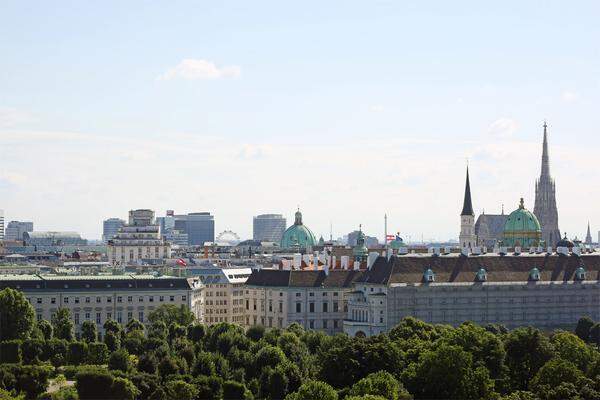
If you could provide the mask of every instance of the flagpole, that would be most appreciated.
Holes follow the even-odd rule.
[[[384,247],[386,251],[386,256],[387,254],[388,243],[387,228],[387,213],[385,213],[384,216]]]

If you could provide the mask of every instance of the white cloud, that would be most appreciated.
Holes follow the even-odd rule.
[[[517,130],[519,126],[518,122],[513,119],[509,118],[499,118],[490,124],[488,128],[488,133],[493,136],[502,138],[511,137]]]
[[[382,105],[373,105],[369,106],[369,111],[377,113],[380,112],[384,111],[384,106]]]
[[[160,80],[185,79],[186,80],[211,80],[227,78],[239,78],[241,75],[241,67],[236,65],[218,67],[215,63],[210,61],[201,59],[183,59],[178,65],[168,70],[157,78]]]
[[[574,92],[569,90],[566,90],[561,93],[561,98],[563,102],[568,103],[572,103],[578,100],[579,96],[578,94]]]

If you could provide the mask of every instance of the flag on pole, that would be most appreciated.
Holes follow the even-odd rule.
[[[185,266],[183,267],[187,266],[187,264],[185,260],[181,258],[180,258],[176,260],[176,264],[180,266]]]
[[[389,235],[389,233],[386,237],[386,241],[389,242],[389,241],[393,241],[397,238],[396,237],[395,235]]]

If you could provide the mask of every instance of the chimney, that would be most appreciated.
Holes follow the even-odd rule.
[[[301,254],[294,254],[293,257],[293,264],[294,268],[299,269],[301,269],[302,258]]]
[[[358,261],[354,261],[353,268],[353,269],[357,271],[360,270],[360,262]]]
[[[342,269],[348,269],[349,267],[349,256],[341,256],[341,265]]]

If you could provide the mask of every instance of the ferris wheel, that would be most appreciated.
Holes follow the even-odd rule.
[[[219,233],[217,237],[216,238],[216,242],[220,243],[224,243],[235,244],[239,243],[241,240],[238,234],[230,230],[224,230],[223,232]]]

